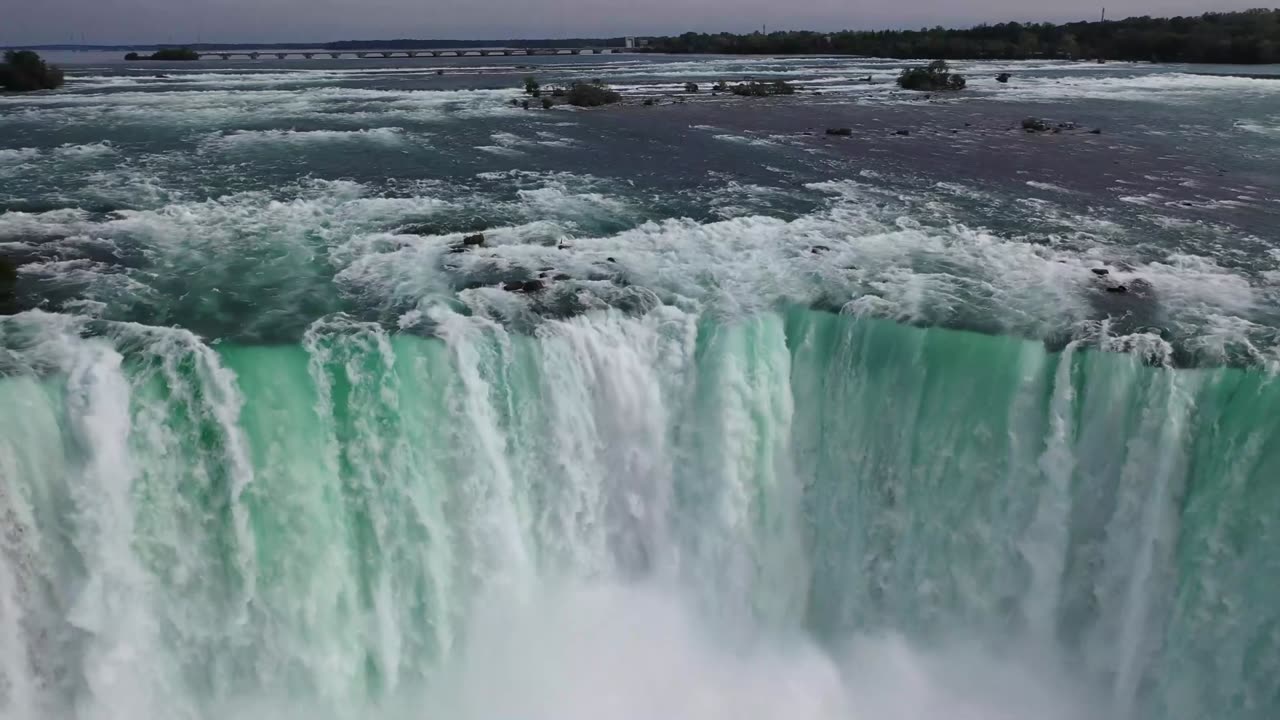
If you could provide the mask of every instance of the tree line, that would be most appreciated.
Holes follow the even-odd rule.
[[[928,28],[919,30],[849,31],[830,33],[799,31],[741,34],[686,33],[678,36],[649,39],[648,50],[665,53],[764,54],[844,54],[896,58],[987,59],[1024,59],[1047,58],[1171,62],[1260,64],[1280,62],[1280,10],[1256,9],[1238,12],[1213,12],[1191,17],[1155,18],[1145,16],[1112,21],[1079,22],[1063,24],[1010,22],[962,29]]]

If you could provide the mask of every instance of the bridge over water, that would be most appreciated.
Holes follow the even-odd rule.
[[[292,57],[309,59],[316,58],[417,58],[422,57],[509,56],[607,54],[636,52],[634,48],[610,47],[540,48],[459,48],[437,49],[386,49],[364,50],[289,50],[281,51],[269,50],[255,51],[233,50],[224,51],[218,50],[202,51],[201,59],[219,58],[225,60],[244,58],[255,60],[262,58],[286,59]]]

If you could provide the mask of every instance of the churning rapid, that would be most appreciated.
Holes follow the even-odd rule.
[[[332,63],[166,68],[162,79],[117,65],[73,67],[66,91],[0,100],[0,258],[16,269],[0,318],[0,717],[88,719],[791,720],[1266,720],[1280,712],[1280,256],[1274,234],[1280,189],[1273,167],[1280,82],[1028,62],[971,65],[973,94],[928,105],[855,80],[893,72],[888,62],[844,60],[537,60],[548,80],[601,76],[633,98],[663,95],[689,78],[781,75],[825,92],[786,100],[710,99],[591,112],[517,110],[519,69],[474,60],[365,67]],[[1032,136],[1007,128],[1028,111],[1116,128],[1116,133]],[[853,140],[808,134],[815,116],[857,126]],[[1007,91],[977,79],[1005,68],[1016,74]]]

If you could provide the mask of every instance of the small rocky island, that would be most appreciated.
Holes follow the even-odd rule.
[[[63,71],[58,67],[47,64],[36,52],[28,50],[9,50],[4,53],[4,62],[0,64],[0,88],[12,92],[26,92],[40,90],[51,90],[62,86],[64,79]]]
[[[157,50],[149,55],[141,55],[136,52],[131,52],[125,55],[125,61],[195,61],[201,58],[199,53],[189,48],[161,48]]]

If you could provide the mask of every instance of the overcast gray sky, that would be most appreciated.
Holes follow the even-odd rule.
[[[1098,6],[1061,0],[747,0],[121,0],[0,0],[0,45],[65,43],[83,38],[90,44],[181,42],[282,42],[415,37],[483,39],[670,34],[686,31],[747,31],[767,24],[770,29],[873,29],[940,25],[965,27],[979,22],[1094,19],[1104,3],[1110,16],[1198,14],[1209,10],[1231,10],[1259,6],[1258,0],[1095,0]]]

